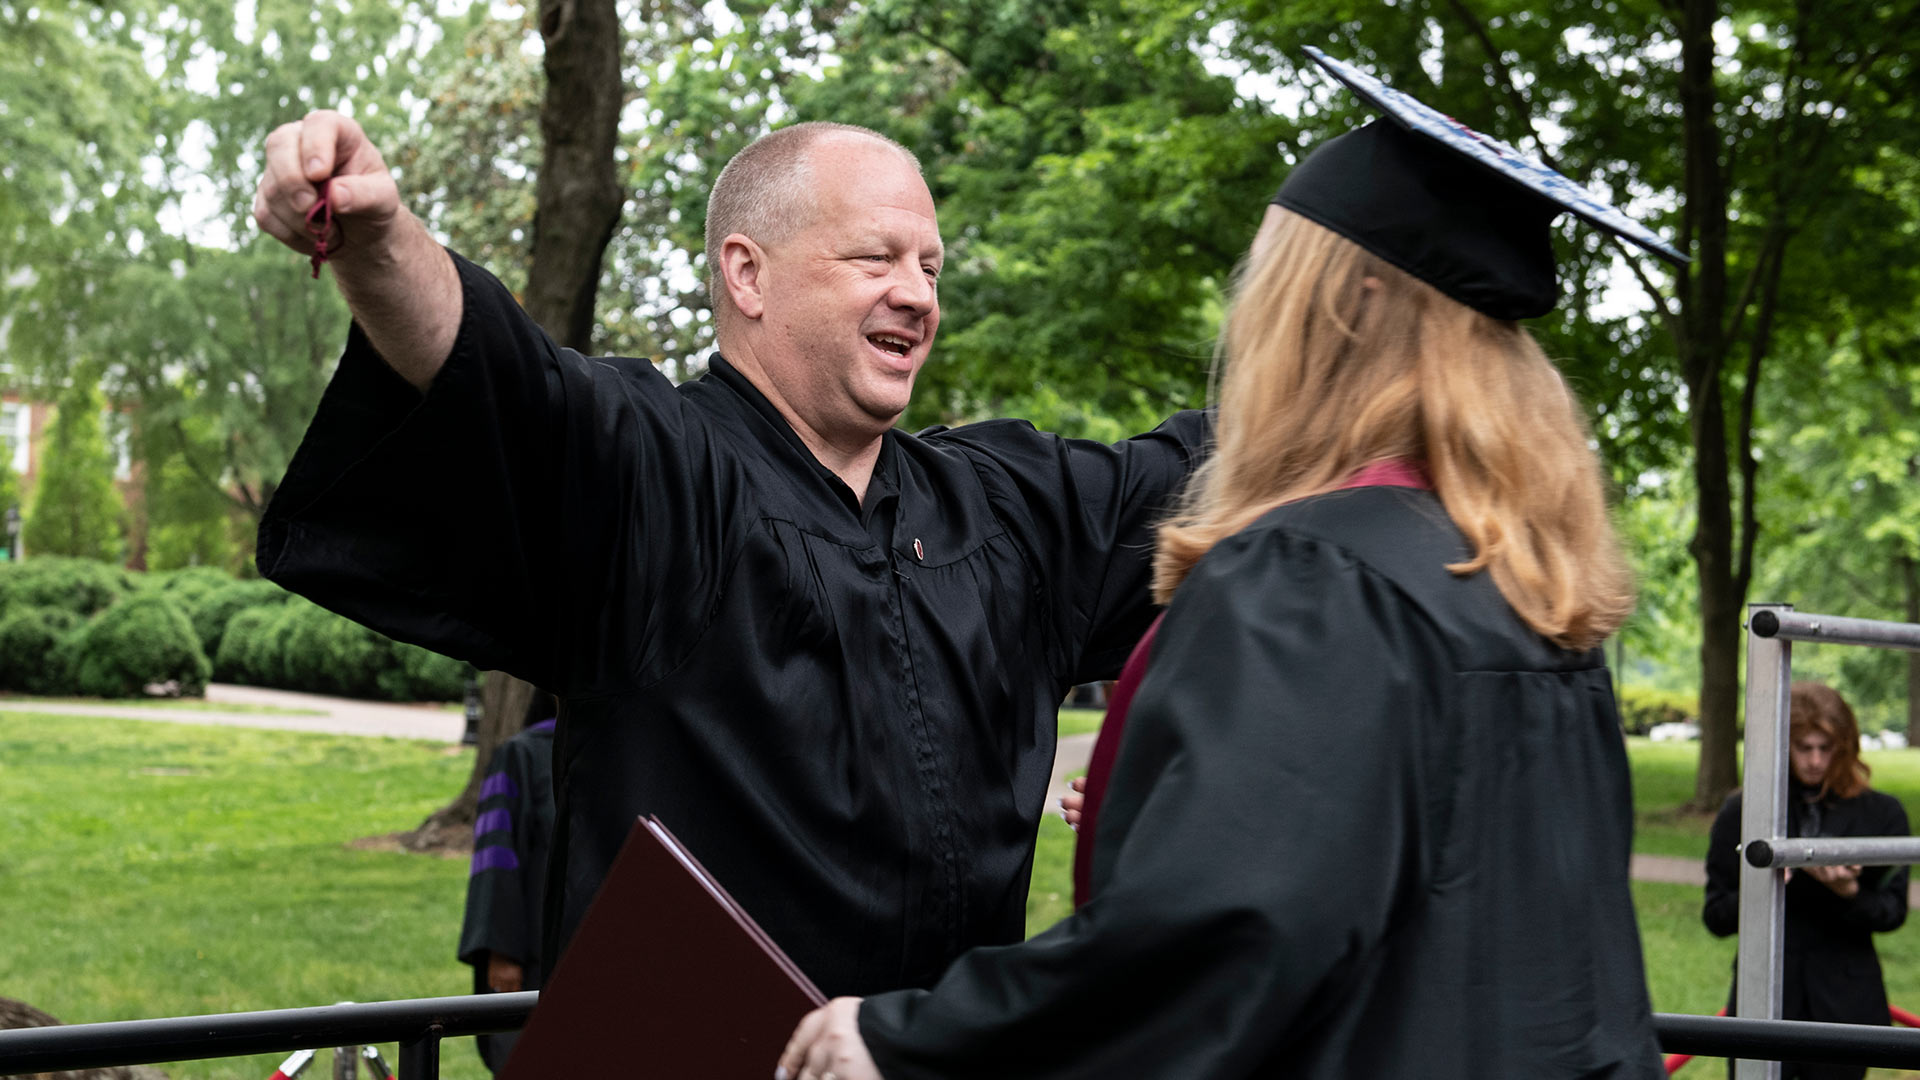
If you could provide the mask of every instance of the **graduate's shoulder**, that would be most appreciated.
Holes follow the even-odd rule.
[[[1605,664],[1598,652],[1577,653],[1558,648],[1527,627],[1503,597],[1487,571],[1459,576],[1447,567],[1471,559],[1471,548],[1433,491],[1389,486],[1375,486],[1335,491],[1282,506],[1262,516],[1237,538],[1248,544],[1285,544],[1297,549],[1310,544],[1326,558],[1388,583],[1412,614],[1430,623],[1445,638],[1457,669],[1498,671],[1581,670]]]

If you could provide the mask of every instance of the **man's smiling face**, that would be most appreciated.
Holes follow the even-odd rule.
[[[915,376],[930,351],[940,320],[936,286],[943,255],[932,196],[912,163],[895,149],[866,137],[826,137],[810,153],[815,202],[809,220],[788,238],[768,248],[765,324],[778,348],[762,359],[786,398],[811,428],[831,440],[873,438],[893,425],[908,404]]]

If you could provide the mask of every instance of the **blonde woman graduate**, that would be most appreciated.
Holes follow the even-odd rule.
[[[778,1068],[800,1080],[1367,1078],[1662,1078],[1629,883],[1632,811],[1624,743],[1600,643],[1631,611],[1631,586],[1580,405],[1519,320],[1546,314],[1558,299],[1549,223],[1565,209],[1677,260],[1659,239],[1562,179],[1316,51],[1315,58],[1388,116],[1324,144],[1289,175],[1241,271],[1222,342],[1216,451],[1158,534],[1155,591],[1169,609],[1129,662],[1092,765],[1079,836],[1085,902],[1064,922],[1022,944],[967,952],[931,988],[836,1000],[803,1020]]]

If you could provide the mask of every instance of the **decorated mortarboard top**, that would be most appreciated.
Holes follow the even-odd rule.
[[[1305,48],[1312,59],[1387,118],[1326,142],[1297,166],[1272,201],[1329,228],[1473,308],[1500,319],[1532,318],[1550,311],[1559,298],[1549,225],[1566,210],[1659,256],[1683,263],[1685,256],[1602,199],[1503,142],[1479,133],[1318,49]]]

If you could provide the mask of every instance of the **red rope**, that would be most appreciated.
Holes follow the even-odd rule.
[[[328,237],[333,227],[333,216],[329,194],[329,181],[323,179],[318,186],[318,197],[306,213],[305,217],[307,229],[315,244],[315,250],[311,257],[312,277],[316,279],[320,276],[320,267],[333,254],[337,254],[339,246],[329,251]],[[344,242],[344,231],[341,238]]]

